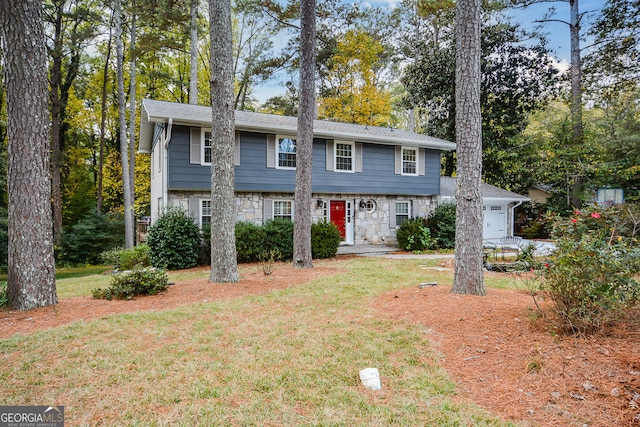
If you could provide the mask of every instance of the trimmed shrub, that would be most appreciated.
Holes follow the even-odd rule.
[[[199,247],[201,240],[200,230],[194,221],[184,210],[177,208],[165,210],[149,229],[147,243],[150,249],[151,264],[155,267],[165,268],[171,270],[190,268],[197,265],[200,250]]]
[[[264,227],[259,226],[249,222],[239,222],[235,224],[236,247],[238,262],[255,262],[260,260],[267,246],[265,242],[266,238]],[[275,257],[279,260],[281,255]]]
[[[430,231],[430,235],[434,239],[435,243],[434,247],[437,249],[451,249],[455,248],[456,211],[456,207],[455,203],[445,203],[437,206],[430,214],[427,219],[426,224]]]
[[[311,224],[311,233],[312,259],[332,258],[336,255],[340,242],[340,233],[337,227],[333,223],[326,221]]]
[[[98,288],[92,291],[93,297],[97,299],[104,299],[111,300],[115,299],[124,300],[130,300],[139,295],[154,295],[166,289],[168,285],[168,278],[164,270],[153,268],[145,268],[141,269],[137,268],[132,271],[119,273],[113,276],[109,288],[104,289]]]
[[[102,253],[100,257],[104,264],[113,266],[114,270],[130,270],[136,267],[141,268],[151,266],[150,251],[149,245],[143,244],[130,249],[120,248],[116,248]]]
[[[201,240],[199,246],[199,254],[197,264],[201,266],[210,265],[211,263],[211,228],[210,224],[203,224],[201,231]]]
[[[103,214],[94,209],[90,214],[86,215],[77,223],[63,232],[57,252],[57,261],[63,265],[99,264],[101,260],[100,256],[103,252],[124,245],[124,222],[121,215],[111,214]]]
[[[411,218],[400,225],[396,232],[396,235],[400,248],[410,251],[419,252],[430,249],[434,246],[435,242],[428,227],[427,227],[425,218]]]
[[[268,251],[273,249],[277,250],[280,256],[279,261],[289,260],[293,259],[293,233],[294,225],[292,221],[285,219],[276,219],[265,222],[262,227],[265,237],[262,249],[264,251]]]

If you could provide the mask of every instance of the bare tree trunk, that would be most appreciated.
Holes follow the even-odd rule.
[[[190,44],[190,80],[189,103],[194,105],[198,104],[198,33],[197,21],[198,0],[191,0],[191,21],[190,28],[191,32],[190,37],[191,37]]]
[[[482,161],[482,139],[480,97],[480,62],[481,56],[480,33],[480,0],[457,0],[456,5],[456,131],[457,155],[456,226],[454,292],[464,294],[485,295],[482,242],[483,224],[483,217],[481,187]]]
[[[570,0],[570,32],[571,68],[570,72],[571,80],[571,106],[572,128],[572,142],[575,144],[581,144],[583,136],[582,113],[581,63],[580,40],[580,20],[578,0]]]
[[[122,170],[124,207],[125,230],[125,248],[134,248],[134,225],[130,215],[128,213],[132,206],[131,193],[131,186],[129,170],[129,156],[127,132],[124,86],[124,55],[122,29],[121,5],[120,0],[114,0],[114,12],[116,45],[117,67],[117,82],[119,121],[120,149]]]
[[[9,194],[8,295],[12,309],[25,310],[57,303],[53,246],[53,229],[51,203],[49,114],[47,103],[47,72],[45,42],[42,17],[42,2],[38,0],[24,0],[20,1],[0,0],[0,36],[5,55],[5,70],[7,97],[8,135],[8,190]]]
[[[235,239],[235,223],[236,215],[234,191],[234,160],[235,124],[232,60],[232,33],[230,0],[209,0],[211,52],[211,82],[212,124],[212,143],[211,192],[212,199],[211,220],[211,263],[210,282],[220,283],[239,282]]]
[[[105,58],[105,64],[103,70],[103,75],[101,101],[100,141],[97,176],[97,210],[102,213],[103,199],[103,172],[105,143],[105,134],[107,110],[107,93],[108,75],[111,50],[112,37],[111,32],[111,26],[113,23],[113,14],[109,28],[109,37],[107,46],[107,50]]]
[[[135,0],[132,1],[132,15],[130,43],[130,78],[129,111],[129,149],[128,151],[130,204],[128,210],[125,203],[125,215],[129,215],[129,221],[133,230],[132,235],[133,245],[135,245],[135,213],[134,209],[135,193],[135,146],[136,124],[136,69],[137,65],[136,48],[136,11],[135,13],[136,4]]]
[[[51,53],[52,58],[50,78],[51,120],[51,169],[52,191],[53,229],[54,241],[58,241],[60,237],[62,229],[62,202],[61,179],[62,154],[61,145],[61,110],[60,89],[62,78],[62,57],[63,53],[62,24],[64,1],[54,2],[55,12],[53,46]]]
[[[311,231],[312,162],[313,128],[316,108],[315,85],[315,77],[316,57],[315,50],[316,20],[315,16],[316,0],[301,0],[301,30],[300,53],[301,58],[300,71],[300,90],[298,120],[298,132],[296,152],[296,171],[294,233],[294,267],[303,268],[312,268]]]
[[[578,0],[570,0],[570,44],[571,66],[570,70],[571,88],[571,106],[570,106],[572,126],[572,144],[577,147],[583,144],[582,101],[582,78],[580,42],[580,23],[581,19]],[[571,186],[569,199],[574,207],[580,207],[582,203],[580,198],[580,194],[582,187],[582,179],[580,171],[576,171],[575,177]]]

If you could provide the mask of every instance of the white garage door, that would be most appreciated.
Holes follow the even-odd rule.
[[[483,208],[484,217],[483,236],[484,240],[493,239],[498,239],[506,235],[506,209],[504,205],[484,205]]]

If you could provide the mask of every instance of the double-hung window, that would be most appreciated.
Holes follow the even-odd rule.
[[[210,130],[202,129],[201,136],[201,157],[203,165],[211,165],[212,161],[212,134]]]
[[[296,152],[297,142],[295,139],[288,137],[278,137],[277,142],[277,167],[287,169],[295,169],[296,165]]]
[[[211,224],[211,217],[212,201],[210,200],[200,200],[201,204],[200,213],[200,226],[209,225]]]
[[[280,219],[293,220],[293,204],[291,200],[273,200],[273,219]]]
[[[418,148],[408,148],[402,147],[402,175],[417,175],[418,167],[417,169],[418,159]]]
[[[397,227],[401,226],[404,222],[408,221],[410,213],[409,211],[410,205],[408,201],[397,201],[395,204],[395,209],[396,225]]]
[[[335,171],[344,172],[354,172],[354,160],[355,144],[351,142],[336,141],[334,146],[335,148]]]

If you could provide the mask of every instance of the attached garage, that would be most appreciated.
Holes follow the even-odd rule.
[[[483,239],[488,242],[498,242],[502,237],[509,236],[513,236],[514,208],[518,206],[522,203],[530,200],[529,198],[500,188],[489,184],[482,183],[483,209]],[[441,193],[438,199],[440,203],[452,202],[455,200],[456,182],[456,178],[448,177],[441,177]]]

